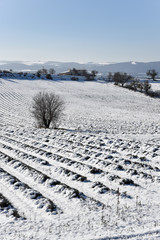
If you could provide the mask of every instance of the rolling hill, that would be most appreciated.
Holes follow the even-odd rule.
[[[159,99],[154,99],[140,93],[117,87],[110,83],[61,80],[56,81],[19,79],[0,79],[0,227],[0,240],[14,239],[19,240],[78,239],[158,239],[160,235],[160,117]],[[66,106],[60,129],[37,129],[30,111],[33,96],[38,92],[46,90],[55,92],[63,98]],[[154,83],[154,89],[159,89],[159,83]]]

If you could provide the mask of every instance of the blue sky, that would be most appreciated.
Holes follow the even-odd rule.
[[[0,7],[1,11],[0,16],[0,60],[21,60],[36,61],[40,60],[44,61],[51,60],[55,61],[100,62],[114,62],[137,61],[160,61],[160,0],[0,0]]]

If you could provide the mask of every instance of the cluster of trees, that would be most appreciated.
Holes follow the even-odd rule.
[[[3,76],[7,76],[11,77],[13,74],[13,73],[12,69],[8,70],[0,70],[0,76],[2,77]]]
[[[0,77],[4,77],[15,78],[20,78],[18,77],[22,78],[25,77],[29,77],[33,79],[34,78],[37,76],[33,73],[25,72],[16,72],[11,69],[9,70],[0,70]]]
[[[86,76],[86,80],[94,80],[96,76],[98,73],[98,71],[94,70],[92,70],[91,73],[89,73],[87,72],[85,76]]]
[[[94,80],[96,76],[98,73],[98,71],[92,70],[91,73],[90,73],[86,71],[86,72],[84,76],[85,76],[87,81]]]
[[[118,83],[122,82],[121,83],[123,86],[127,81],[132,79],[133,78],[132,76],[125,73],[117,72],[114,74],[113,75],[110,71],[108,74],[108,80],[110,81],[114,81],[118,79]],[[154,81],[156,81],[156,77],[158,74],[158,73],[155,69],[151,69],[147,71],[146,74],[148,76]]]
[[[55,74],[55,70],[52,68],[51,68],[48,70],[44,68],[39,70],[35,73],[27,72],[14,72],[12,69],[8,70],[0,70],[0,77],[14,77],[12,78],[20,77],[20,78],[24,77],[28,77],[32,78],[32,79],[37,77],[39,78],[43,77],[42,78],[52,79],[52,74]]]
[[[130,83],[126,84],[126,85],[125,87],[131,90],[135,91],[144,92],[146,94],[148,94],[150,89],[151,89],[151,83],[150,85],[148,80],[147,80],[143,82],[141,82],[141,81],[137,79],[133,79]]]
[[[115,85],[118,85],[124,87],[124,85],[130,80],[134,78],[132,76],[127,74],[128,73],[126,73],[117,72],[113,74],[112,77],[112,81],[114,81]]]
[[[55,74],[55,70],[52,68],[51,68],[48,70],[44,68],[39,70],[38,70],[36,74],[38,78],[45,77],[48,79],[51,79],[52,81],[52,75]]]
[[[160,91],[155,91],[151,90],[151,85],[148,80],[142,81],[133,77],[134,76],[129,75],[126,73],[117,72],[113,74],[109,73],[108,76],[109,80],[112,80],[114,83],[116,85],[127,88],[130,90],[137,91],[144,93],[149,96],[154,97],[160,98]],[[154,71],[150,71],[150,74],[154,73],[152,72]],[[152,76],[152,80],[154,77],[155,76]]]
[[[64,76],[62,75],[67,76],[65,75],[74,76],[70,78],[72,79],[70,80],[76,80],[80,79],[77,77],[82,76],[86,78],[86,80],[94,80],[95,78],[98,73],[98,71],[94,70],[93,70],[90,72],[89,72],[85,69],[80,69],[72,68],[74,69],[69,69],[68,71],[63,73],[59,73],[60,77],[61,75]]]
[[[89,72],[85,69],[80,70],[75,68],[72,69],[67,72],[61,74],[61,73],[58,75],[70,75],[74,76],[70,79],[73,80],[78,80],[77,76],[83,76],[87,79],[85,80],[94,80],[96,75],[97,75],[98,72],[94,70],[90,72]],[[38,70],[36,74],[38,78],[44,77],[48,79],[52,79],[52,75],[55,74],[55,70],[52,68],[48,70],[44,68],[39,70]]]

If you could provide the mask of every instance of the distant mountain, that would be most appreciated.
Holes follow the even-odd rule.
[[[137,75],[138,74],[145,74],[147,70],[151,69],[155,69],[156,71],[160,72],[160,61],[154,62],[131,62],[111,63],[91,63],[93,62],[85,63],[67,62],[63,62],[49,61],[45,62],[37,61],[39,62],[19,61],[0,61],[0,70],[6,70],[11,69],[14,71],[37,71],[38,69],[47,68],[45,69],[54,68],[56,72],[57,73],[58,73],[66,71],[71,68],[84,69],[89,70],[87,71],[97,70],[99,73],[104,74],[108,74],[108,72],[118,72],[116,71],[122,72],[126,72],[129,74]]]

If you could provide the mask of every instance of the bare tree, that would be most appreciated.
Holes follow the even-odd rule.
[[[96,76],[98,73],[98,71],[94,70],[92,70],[91,73],[93,77],[97,77]]]
[[[150,88],[151,90],[151,84],[149,84],[148,80],[143,83],[143,88],[146,94],[148,94],[149,90]]]
[[[111,81],[112,81],[113,76],[111,72],[109,72],[107,78],[108,76],[108,80]]]
[[[48,72],[48,70],[43,67],[43,69],[41,71],[42,74],[47,74]]]
[[[55,74],[55,70],[52,68],[49,69],[49,74],[52,74],[50,75]]]
[[[155,81],[155,77],[158,75],[158,71],[157,73],[155,69],[151,69],[153,70],[148,70],[146,73],[147,76],[150,76],[153,81]]]
[[[46,75],[48,73],[47,69],[44,68],[37,71],[37,77],[41,77],[41,75]]]
[[[57,128],[60,122],[64,108],[64,102],[59,96],[54,93],[39,92],[39,93],[34,96],[33,99],[32,108],[31,113],[32,111],[33,116],[37,122],[38,126],[38,127],[42,127],[49,128],[51,125],[53,128]]]
[[[115,84],[115,85],[119,85],[123,87],[124,87],[124,86],[127,82],[133,78],[132,76],[127,74],[128,73],[115,72],[112,78]]]

